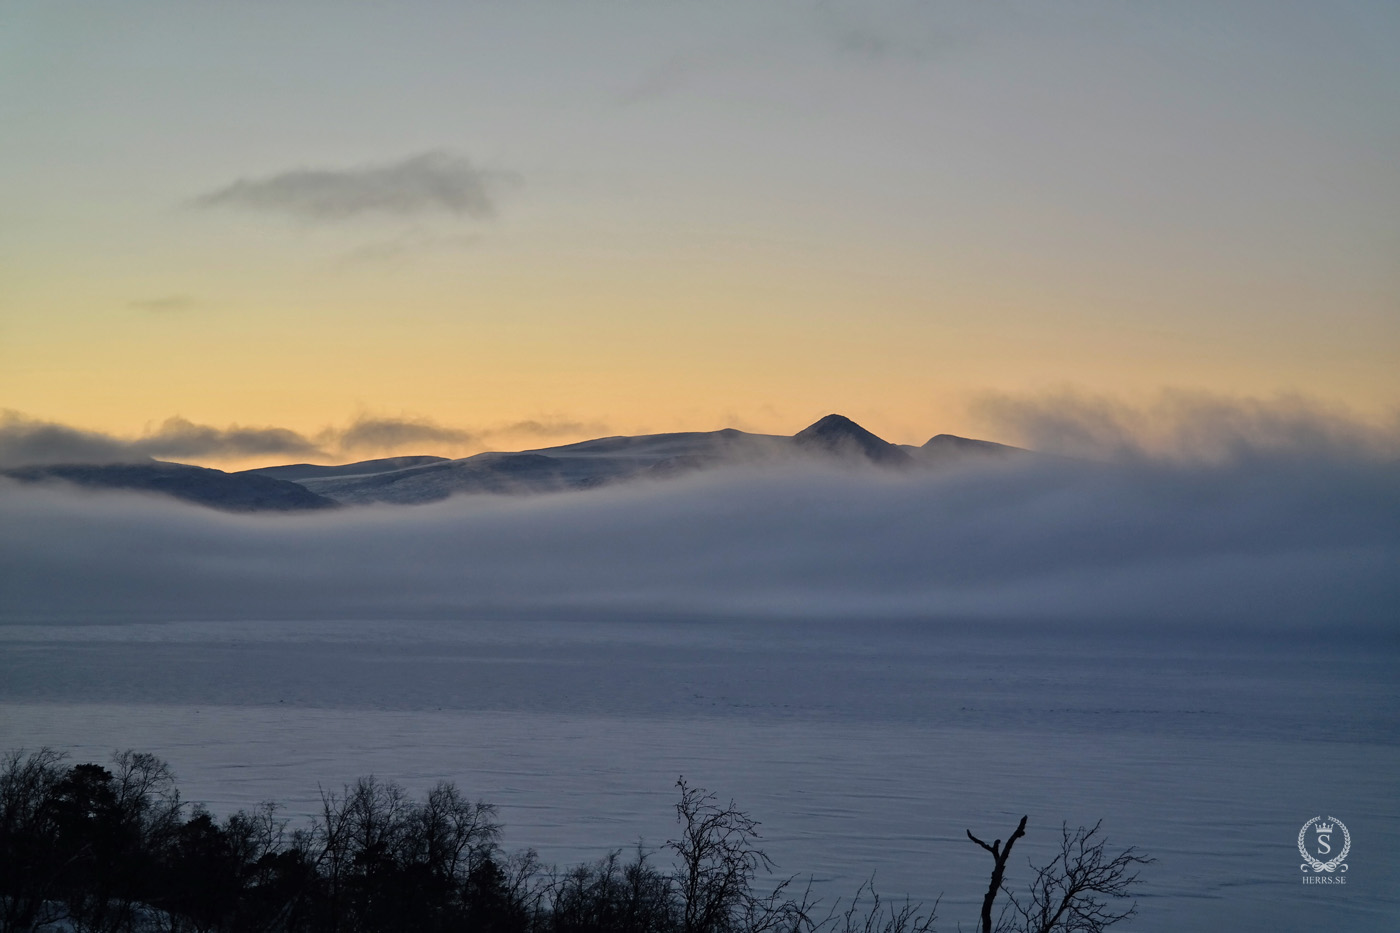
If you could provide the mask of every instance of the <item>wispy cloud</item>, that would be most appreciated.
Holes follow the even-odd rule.
[[[329,429],[320,435],[343,451],[393,451],[417,445],[462,445],[475,446],[480,442],[478,434],[466,430],[442,426],[426,419],[360,416],[344,429]]]
[[[695,81],[697,77],[716,67],[725,58],[713,52],[672,55],[644,73],[631,85],[623,90],[618,99],[619,103],[626,106],[671,96],[684,89]]]
[[[972,411],[995,433],[1043,452],[1103,459],[1163,458],[1178,461],[1221,462],[1263,456],[1286,456],[1292,453],[1315,457],[1329,451],[1338,456],[1400,456],[1400,418],[1389,424],[1369,422],[1340,407],[1299,395],[1282,395],[1270,398],[1243,398],[1198,391],[1170,390],[1145,400],[1130,400],[1071,389],[1036,395],[987,394],[973,402]]]
[[[599,435],[608,430],[607,425],[600,422],[589,422],[566,419],[530,419],[511,423],[489,430],[487,434],[498,435],[518,435],[548,438],[576,435]]]
[[[481,449],[494,441],[518,442],[527,439],[554,439],[563,437],[600,436],[608,430],[607,424],[596,421],[585,421],[559,416],[549,416],[469,429],[442,425],[428,418],[405,416],[394,417],[361,414],[344,427],[326,428],[316,436],[320,443],[345,454],[395,451],[420,453],[459,452],[465,449]]]
[[[455,235],[437,234],[417,229],[406,231],[400,235],[364,244],[340,254],[335,261],[337,265],[343,267],[392,264],[410,257],[416,257],[436,253],[454,252],[476,247],[483,239],[477,234],[459,234]]]
[[[795,19],[781,14],[776,16],[763,4],[750,4],[753,17],[745,27],[710,36],[695,35],[685,47],[672,52],[642,72],[618,94],[617,103],[624,107],[688,95],[701,95],[716,86],[733,86],[729,81],[741,81],[749,88],[761,87],[779,73],[773,66],[776,57],[814,46],[822,54],[864,66],[928,62],[966,41],[970,17],[949,16],[949,11],[939,9],[933,16],[925,5],[917,2],[888,4],[814,4]]]
[[[129,309],[157,313],[165,313],[178,312],[190,310],[198,306],[198,302],[189,295],[172,295],[160,296],[129,301],[126,305]]]
[[[885,30],[863,24],[830,22],[826,26],[826,35],[840,54],[859,60],[869,62],[901,61],[920,62],[934,58],[939,49],[939,44],[932,39],[908,32],[901,33],[893,30]]]
[[[477,168],[468,158],[447,152],[427,152],[395,162],[347,168],[300,168],[264,177],[240,179],[227,186],[198,197],[194,203],[203,208],[231,207],[285,215],[310,222],[331,223],[367,216],[403,217],[436,214],[487,220],[496,214],[495,194],[502,186],[519,180],[514,174]]]
[[[328,426],[310,435],[283,427],[230,425],[223,427],[199,424],[177,415],[137,437],[122,437],[32,418],[12,410],[0,412],[0,467],[61,463],[109,463],[164,459],[193,461],[265,459],[276,461],[314,459],[323,462],[347,461],[369,454],[403,453],[460,456],[483,449],[492,439],[509,444],[530,440],[603,435],[607,425],[555,415],[478,428],[464,428],[440,424],[425,417],[360,414],[342,426]]]

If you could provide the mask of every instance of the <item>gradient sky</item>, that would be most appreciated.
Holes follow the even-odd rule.
[[[422,422],[472,432],[461,444],[408,444],[414,453],[528,447],[608,433],[736,427],[789,434],[830,411],[844,412],[892,441],[919,443],[935,432],[986,433],[969,404],[989,393],[1031,396],[1063,387],[1128,399],[1175,387],[1259,399],[1292,392],[1388,418],[1400,402],[1400,6],[1392,2],[1289,3],[539,2],[82,2],[11,0],[0,8],[0,409],[94,431],[134,437],[178,416],[199,425],[281,426],[306,435],[368,418]]]

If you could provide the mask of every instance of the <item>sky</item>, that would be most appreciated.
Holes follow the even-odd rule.
[[[789,435],[829,412],[843,412],[890,441],[918,444],[940,431],[1029,443],[1006,414],[1072,398],[1149,414],[1183,393],[1244,407],[1290,401],[1359,422],[1395,425],[1400,401],[1400,6],[1390,2],[1258,3],[577,2],[85,2],[12,0],[0,8],[0,416],[10,428],[67,430],[119,441],[179,437],[168,458],[223,467],[303,459],[529,448],[607,434],[731,427]]]

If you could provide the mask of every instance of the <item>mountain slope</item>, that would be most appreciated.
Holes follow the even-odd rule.
[[[436,456],[400,456],[362,461],[340,465],[321,465],[305,463],[252,469],[239,472],[246,474],[254,474],[296,482],[307,479],[337,476],[354,476],[379,474],[437,462],[446,462],[447,458]]]
[[[233,512],[318,510],[338,507],[337,502],[317,494],[294,482],[246,473],[230,474],[218,470],[160,461],[113,464],[63,464],[26,467],[0,471],[1,475],[26,483],[60,482],[90,489],[121,490],[155,493],[209,507]]]
[[[1032,454],[1026,449],[993,442],[968,438],[947,434],[940,434],[933,437],[919,448],[914,448],[926,457],[934,457],[946,460],[973,457],[1005,458]]]
[[[752,434],[733,429],[632,436],[614,436],[516,453],[485,453],[457,460],[420,463],[395,470],[364,474],[361,465],[349,465],[315,476],[303,476],[298,480],[314,492],[344,503],[416,503],[436,501],[458,493],[539,493],[591,488],[641,477],[662,478],[722,465],[813,458],[901,467],[913,465],[910,455],[839,415],[831,415],[792,437]],[[265,473],[284,470],[280,467],[259,471]]]
[[[457,493],[539,493],[591,488],[641,476],[665,476],[720,464],[754,460],[773,455],[788,438],[754,435],[728,429],[722,431],[610,437],[517,453],[490,452],[456,460],[436,462],[368,476],[323,476],[301,480],[308,488],[320,494],[347,503],[389,502],[408,503],[435,501]]]

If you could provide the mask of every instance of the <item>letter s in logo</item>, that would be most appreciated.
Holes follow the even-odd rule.
[[[1317,837],[1317,841],[1321,855],[1326,855],[1330,853],[1329,836],[1325,834],[1322,834]]]

